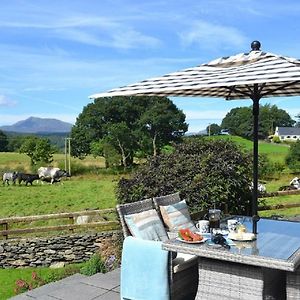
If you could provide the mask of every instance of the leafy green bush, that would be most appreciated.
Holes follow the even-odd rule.
[[[245,213],[249,215],[251,195],[250,187],[252,179],[252,154],[243,152],[236,144],[228,140],[191,139],[182,144],[176,146],[174,152],[172,153],[150,158],[147,163],[136,172],[131,179],[121,179],[118,184],[117,191],[117,195],[119,203],[134,202],[145,198],[168,194],[173,192],[180,191],[182,197],[186,199],[188,204],[192,211],[206,210],[211,207],[215,203],[218,208],[227,203],[228,208],[231,213]]]
[[[83,263],[78,263],[80,264],[74,264],[66,265],[65,267],[61,268],[50,269],[52,271],[43,276],[45,283],[49,283],[57,281],[70,276],[79,272],[81,267],[82,267]]]
[[[104,273],[108,272],[107,271],[107,269],[105,263],[102,259],[100,254],[94,254],[85,264],[80,270],[80,273],[84,275],[90,276],[95,274],[99,272]]]
[[[277,175],[278,176],[282,174],[285,168],[285,166],[283,163],[279,162],[274,162],[270,160],[266,154],[263,154],[259,155],[259,178],[262,179],[266,179],[273,178]]]
[[[286,163],[291,170],[295,172],[296,172],[300,171],[300,140],[297,140],[297,141],[291,144],[290,147],[288,154],[286,158]]]
[[[279,137],[280,136],[273,136],[272,141],[274,143],[281,143],[281,141]]]

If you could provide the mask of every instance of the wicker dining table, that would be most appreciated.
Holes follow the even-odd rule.
[[[165,250],[190,254],[198,256],[199,276],[198,292],[195,299],[205,299],[210,300],[215,299],[245,299],[249,300],[262,299],[276,299],[280,300],[289,299],[300,299],[300,223],[291,221],[267,219],[261,218],[258,224],[258,233],[255,241],[234,241],[234,245],[227,249],[219,245],[215,245],[208,239],[206,242],[197,244],[185,243],[177,239],[172,239],[162,243],[162,248]],[[250,233],[252,229],[252,218],[243,216],[234,216],[230,218],[236,218],[244,224]],[[228,218],[221,223],[221,227],[225,227]]]

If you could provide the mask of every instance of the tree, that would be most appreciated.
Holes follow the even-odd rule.
[[[208,135],[216,135],[220,134],[221,130],[221,127],[217,124],[213,123],[206,127],[206,131]]]
[[[269,135],[274,134],[275,127],[278,126],[289,127],[294,125],[295,121],[291,119],[288,113],[282,109],[280,109],[275,105],[265,104],[267,105],[260,105],[259,126],[259,139],[266,139]],[[241,136],[247,138],[252,138],[253,134],[253,124],[252,107],[241,107],[232,109],[225,117],[222,121],[221,127],[229,130],[231,134]]]
[[[10,135],[8,146],[8,151],[11,152],[19,152],[19,150],[22,144],[25,140],[26,137],[21,135]]]
[[[296,142],[290,145],[290,148],[288,153],[286,157],[286,163],[291,170],[295,172],[299,172],[300,170],[300,140],[297,140]]]
[[[296,125],[295,123],[295,127],[300,127],[300,113],[295,116],[295,117],[297,120]]]
[[[6,152],[8,149],[8,138],[6,134],[1,130],[0,131],[0,152]]]
[[[53,160],[53,156],[54,150],[51,145],[49,140],[44,138],[39,138],[35,136],[28,136],[24,141],[20,148],[19,152],[24,153],[30,157],[32,166],[37,164],[39,162],[48,164],[52,162]]]
[[[95,157],[99,156],[103,156],[105,160],[105,167],[108,168],[112,166],[118,166],[121,159],[120,155],[119,154],[115,148],[110,143],[106,142],[105,138],[102,139],[102,140],[91,142],[90,146],[91,152],[91,154]]]
[[[135,148],[135,138],[132,133],[132,132],[125,122],[121,122],[119,123],[111,123],[107,124],[107,133],[105,139],[106,142],[111,145],[116,149],[118,149],[118,151],[121,155],[122,159],[122,164],[125,169],[128,165],[128,161],[130,165],[132,162],[133,156],[133,152]]]
[[[162,147],[172,141],[178,141],[183,135],[187,130],[187,125],[185,122],[185,115],[167,98],[162,99],[157,97],[152,97],[152,104],[141,116],[139,122],[140,127],[141,125],[141,130],[144,134],[142,143],[144,147],[143,146],[143,150],[148,150],[148,154],[157,155]]]
[[[132,164],[134,154],[138,151],[148,154],[157,154],[163,146],[175,141],[179,140],[187,129],[187,125],[185,122],[185,115],[166,97],[132,97],[123,97],[101,98],[94,100],[94,102],[87,105],[77,119],[71,131],[72,155],[81,158],[91,153],[91,143],[94,142],[108,143],[115,148],[121,158],[121,165],[128,166]]]
[[[169,154],[162,154],[158,156],[149,158],[147,163],[139,168],[130,179],[121,179],[118,184],[117,191],[117,196],[120,203],[132,202],[161,195],[164,195],[180,191],[182,197],[186,199],[190,207],[194,211],[205,210],[212,207],[215,202],[217,207],[219,207],[226,203],[231,213],[249,213],[251,197],[250,185],[252,180],[252,157],[251,153],[243,153],[234,142],[227,140],[194,139],[186,139],[184,143],[176,145],[175,151]]]

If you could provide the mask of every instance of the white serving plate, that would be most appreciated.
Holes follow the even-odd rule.
[[[178,237],[175,239],[177,240],[184,243],[191,244],[195,244],[204,243],[207,239],[208,241],[208,239],[204,237],[202,240],[198,241],[187,241],[182,239]]]
[[[242,232],[244,233],[237,233],[233,232],[228,234],[228,238],[235,241],[252,241],[256,239],[256,235],[252,233]]]

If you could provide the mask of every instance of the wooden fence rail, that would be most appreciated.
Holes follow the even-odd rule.
[[[66,213],[61,213],[41,215],[18,217],[0,218],[0,226],[2,226],[2,230],[0,230],[0,238],[1,236],[5,239],[8,239],[9,235],[21,235],[31,233],[58,231],[68,230],[73,232],[75,229],[82,228],[93,228],[102,226],[119,226],[119,223],[116,217],[114,221],[110,221],[107,216],[107,214],[115,214],[115,209],[104,209],[100,210],[94,210],[82,211]],[[69,224],[58,225],[52,226],[35,226],[23,228],[14,228],[10,229],[12,224],[27,223],[38,221],[58,220],[61,219],[68,219]],[[269,205],[259,207],[259,210],[274,210],[284,208],[300,207],[300,204],[296,203],[294,204],[285,204]],[[75,218],[80,216],[99,216],[103,219],[96,222],[93,222],[81,224],[75,224]],[[198,218],[203,217],[203,212],[199,212],[194,215]]]
[[[289,203],[291,204],[286,203],[288,204],[284,204],[268,205],[261,206],[257,209],[260,211],[265,210],[273,210],[282,209],[293,208],[300,207],[300,203]]]
[[[2,230],[0,230],[0,235],[7,239],[9,235],[32,233],[42,232],[57,231],[68,230],[72,231],[79,228],[93,228],[101,226],[116,226],[119,224],[117,220],[115,221],[109,221],[106,215],[109,214],[115,213],[115,209],[104,209],[100,210],[95,210],[83,211],[67,213],[62,213],[42,215],[28,216],[20,217],[0,218],[0,225],[2,225]],[[54,226],[47,226],[31,227],[10,229],[10,224],[27,223],[38,221],[56,220],[56,219],[68,219],[69,224],[58,225]],[[75,218],[80,216],[99,216],[105,221],[101,220],[100,221],[81,224],[75,224]]]

